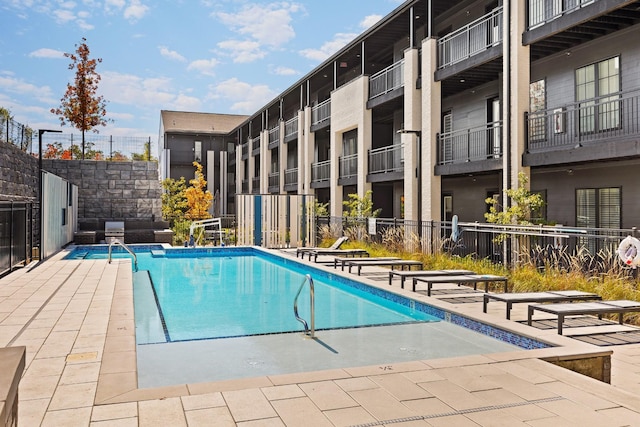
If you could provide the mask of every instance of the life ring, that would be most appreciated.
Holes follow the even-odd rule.
[[[640,266],[640,241],[636,238],[629,235],[621,241],[617,251],[619,257],[623,263],[629,266],[635,267]]]

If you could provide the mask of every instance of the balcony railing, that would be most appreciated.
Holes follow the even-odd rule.
[[[291,119],[285,122],[285,138],[287,138],[297,136],[298,130],[298,116],[296,116]]]
[[[330,119],[331,115],[331,100],[327,99],[319,104],[312,108],[312,125],[316,125],[321,123],[326,120]]]
[[[374,174],[394,172],[402,171],[404,166],[403,149],[403,144],[396,144],[390,146],[369,150],[369,173]]]
[[[396,89],[404,86],[404,59],[397,62],[370,77],[369,86],[369,98],[371,99],[383,95]]]
[[[255,194],[259,194],[260,192],[260,178],[258,177],[253,177],[252,180],[252,193]]]
[[[270,193],[277,192],[279,192],[280,188],[280,173],[278,172],[273,172],[275,173],[270,173],[268,179],[268,189]]]
[[[503,14],[503,7],[498,7],[488,14],[457,30],[445,36],[438,40],[438,49],[439,69],[447,67],[469,58],[493,46],[502,42]]]
[[[459,130],[438,135],[438,165],[476,161],[502,157],[502,121],[495,121],[482,126],[468,129]]]
[[[611,140],[622,139],[626,137],[640,135],[640,89],[631,92],[617,93],[576,103],[556,107],[528,114],[526,118],[528,143],[527,147],[530,152],[542,151],[558,147],[571,147],[581,144]]]
[[[527,4],[528,8],[528,28],[529,30],[538,26],[545,24],[558,18],[568,13],[573,12],[598,0],[528,0]]]
[[[260,148],[260,136],[256,137],[251,140],[252,153],[254,153],[259,152]]]
[[[248,157],[249,153],[249,142],[242,144],[242,158],[244,159]]]
[[[278,146],[280,141],[280,127],[278,124],[277,126],[269,130],[268,135],[269,140],[268,147],[270,149],[274,148]]]
[[[340,171],[339,174],[339,178],[350,178],[356,176],[358,171],[357,164],[357,160],[358,156],[356,152],[356,154],[352,154],[340,157],[339,162],[339,167]]]
[[[243,194],[245,194],[249,193],[249,180],[247,179],[243,180],[242,181],[241,186],[241,190]]]
[[[289,169],[285,170],[285,186],[290,186],[297,185],[298,181],[298,168],[291,168],[293,169]]]
[[[330,180],[330,161],[325,161],[312,163],[312,182],[321,182]]]

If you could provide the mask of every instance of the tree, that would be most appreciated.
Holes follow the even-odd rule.
[[[494,198],[488,198],[484,201],[489,205],[489,212],[484,214],[486,221],[492,223],[506,225],[532,225],[530,218],[532,212],[538,210],[544,205],[544,201],[541,195],[536,193],[531,193],[528,189],[528,177],[523,173],[519,173],[518,178],[518,188],[514,189],[513,188],[504,190],[505,194],[512,200],[512,205],[506,209],[503,209],[498,200]]]
[[[180,220],[184,218],[189,206],[185,193],[186,187],[186,182],[184,177],[182,177],[178,180],[167,178],[162,181],[162,186],[165,191],[162,195],[162,212],[164,220]]]
[[[5,140],[5,142],[10,143],[8,130],[9,124],[12,118],[10,110],[0,106],[0,141]],[[6,132],[6,138],[3,137]]]
[[[51,112],[59,117],[60,121],[63,126],[69,123],[74,127],[82,132],[82,159],[84,159],[85,147],[85,132],[91,130],[97,133],[96,126],[105,126],[110,120],[106,118],[106,102],[103,97],[96,94],[101,77],[96,71],[97,64],[102,62],[102,58],[94,59],[89,59],[90,51],[85,38],[82,38],[82,43],[76,46],[76,53],[65,53],[64,56],[72,60],[68,68],[76,71],[73,83],[68,83],[66,91],[58,108],[51,108]]]
[[[211,205],[213,198],[212,194],[206,189],[207,183],[202,172],[203,166],[197,162],[193,162],[193,165],[196,169],[195,174],[195,178],[189,181],[190,186],[185,190],[185,194],[188,205],[188,209],[185,216],[189,219],[196,220],[210,218],[211,216],[208,211]]]
[[[348,194],[349,200],[342,202],[345,208],[343,211],[343,217],[361,218],[376,217],[381,213],[381,209],[373,210],[372,191],[369,189],[361,199],[357,194]]]

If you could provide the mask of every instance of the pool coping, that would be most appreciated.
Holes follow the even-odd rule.
[[[314,381],[360,377],[379,372],[380,366],[365,366],[259,377],[141,389],[138,388],[133,293],[133,277],[130,259],[116,259],[112,262],[116,275],[110,313],[94,404],[99,405],[132,402],[251,388],[293,384]],[[327,266],[298,261],[327,272],[402,296],[481,323],[550,344],[548,348],[487,354],[459,358],[433,359],[426,361],[403,362],[391,365],[396,372],[406,372],[436,366],[455,366],[460,363],[474,364],[529,359],[540,359],[551,362],[599,357],[610,357],[612,350],[604,350],[595,346],[558,335],[555,330],[534,330],[530,327],[505,319],[500,319],[477,310],[467,310],[463,307],[454,307],[448,303],[403,289],[386,287],[366,278],[353,276]],[[287,257],[280,251],[254,248],[276,256]]]

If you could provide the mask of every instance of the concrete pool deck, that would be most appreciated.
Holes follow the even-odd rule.
[[[24,345],[27,349],[26,367],[19,389],[19,426],[234,426],[356,426],[360,425],[409,426],[546,426],[550,425],[611,426],[639,425],[640,416],[640,344],[599,348],[556,334],[555,329],[542,330],[517,323],[524,318],[526,305],[514,307],[511,321],[504,320],[504,305],[490,303],[488,314],[482,313],[482,303],[452,304],[400,289],[399,280],[391,287],[394,291],[516,332],[558,345],[553,348],[339,369],[146,389],[137,389],[136,362],[130,260],[115,260],[111,265],[105,260],[63,260],[63,252],[36,266],[19,270],[0,279],[0,347]],[[612,350],[611,385],[584,376],[541,360],[579,354],[588,357],[608,354]],[[369,274],[362,281],[387,289],[387,276]]]

